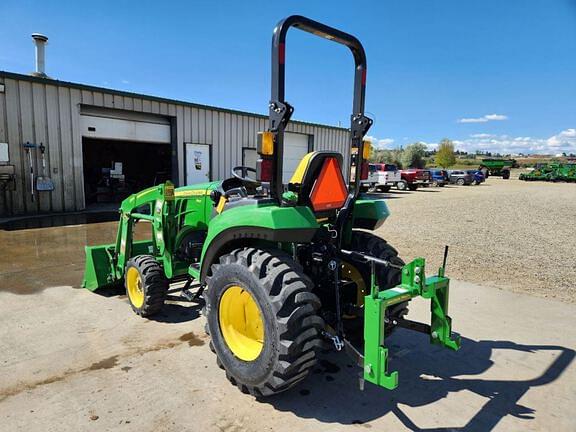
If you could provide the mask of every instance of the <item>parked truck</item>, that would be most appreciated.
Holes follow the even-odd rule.
[[[362,181],[363,188],[371,192],[388,192],[392,187],[396,187],[401,180],[401,175],[396,165],[383,163],[371,163],[369,166],[369,170],[368,179]]]
[[[408,189],[412,191],[416,190],[419,187],[428,185],[430,181],[430,172],[422,169],[412,168],[408,168],[410,169],[400,170],[401,181],[398,182],[397,185],[398,190],[404,190]]]

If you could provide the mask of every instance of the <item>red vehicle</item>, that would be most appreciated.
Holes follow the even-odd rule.
[[[400,190],[404,190],[408,189],[413,191],[422,186],[427,186],[430,181],[430,174],[427,170],[412,168],[408,168],[410,169],[400,170],[401,177],[401,181],[397,183],[397,188]]]

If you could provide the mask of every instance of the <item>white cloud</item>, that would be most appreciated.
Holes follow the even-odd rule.
[[[488,114],[490,115],[485,115],[484,118],[488,121],[501,121],[506,120],[509,118],[505,115],[495,114]]]
[[[504,154],[515,154],[520,153],[527,154],[531,153],[540,154],[556,154],[564,152],[568,153],[576,153],[576,128],[569,128],[558,133],[548,138],[541,138],[526,136],[492,135],[490,134],[474,134],[466,139],[453,141],[457,150],[473,153],[478,150]],[[425,143],[431,151],[437,147],[437,143]]]
[[[130,84],[130,81],[125,79],[124,79],[120,81],[122,82],[120,83],[125,84]]]
[[[371,136],[365,136],[364,140],[369,140],[375,148],[380,149],[386,148],[387,147],[394,143],[395,140],[391,138],[378,139],[378,138]]]
[[[457,120],[458,123],[485,123],[491,121],[501,121],[506,120],[509,118],[505,115],[499,114],[488,114],[481,117],[471,118],[462,118]]]
[[[546,141],[548,146],[554,149],[560,150],[568,152],[576,152],[576,128],[570,128],[562,131],[558,134],[551,137]]]
[[[489,138],[495,136],[491,134],[481,133],[477,133],[479,134],[471,134],[470,137],[473,138]]]

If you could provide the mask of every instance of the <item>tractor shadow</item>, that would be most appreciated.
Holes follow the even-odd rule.
[[[171,287],[166,298],[166,302],[160,312],[156,315],[149,317],[149,320],[163,323],[174,324],[188,322],[199,318],[204,302],[202,298],[195,300],[188,300],[176,294],[180,292],[180,289]],[[125,288],[121,285],[115,285],[98,289],[95,293],[104,297],[111,298],[115,298],[121,301],[128,303]]]
[[[150,320],[163,323],[174,324],[188,322],[196,319],[200,317],[200,313],[204,303],[180,302],[177,303],[171,302],[165,304],[161,311],[157,314],[149,318]]]
[[[461,351],[453,352],[428,345],[425,336],[399,330],[389,339],[392,354],[390,369],[399,371],[400,380],[398,388],[391,392],[366,382],[364,391],[359,390],[359,367],[353,366],[345,355],[331,354],[322,356],[317,368],[302,384],[291,391],[263,401],[272,405],[280,411],[289,411],[302,418],[313,418],[326,423],[352,424],[361,425],[391,413],[407,428],[413,431],[464,431],[491,430],[507,415],[527,420],[534,419],[535,410],[518,403],[524,394],[533,387],[543,386],[556,380],[575,358],[574,350],[559,346],[545,345],[523,345],[508,341],[476,341],[463,338]],[[471,392],[488,400],[481,408],[467,420],[465,426],[455,428],[450,426],[452,416],[447,416],[447,425],[423,430],[401,409],[400,404],[413,408],[423,407],[445,399],[451,394],[462,391]],[[513,350],[528,354],[543,351],[558,353],[551,364],[539,377],[524,381],[503,378],[497,380],[469,377],[483,374],[495,364],[491,357],[496,350]],[[428,408],[425,413],[418,415],[419,420],[430,412]]]

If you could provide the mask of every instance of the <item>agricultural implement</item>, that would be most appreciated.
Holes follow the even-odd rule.
[[[560,181],[569,182],[576,182],[576,164],[572,163],[564,164],[556,162],[549,163],[536,164],[532,170],[521,174],[518,179],[526,181],[551,181],[556,182]]]
[[[483,159],[479,169],[484,175],[486,179],[490,176],[499,176],[505,179],[510,179],[510,169],[518,166],[516,159],[499,159],[491,158],[489,159]]]
[[[115,244],[86,247],[85,287],[90,290],[124,283],[132,309],[143,318],[158,313],[165,302],[170,283],[181,281],[183,296],[191,301],[203,302],[211,348],[229,380],[243,391],[261,397],[284,391],[301,381],[313,370],[320,346],[348,353],[361,368],[361,379],[392,390],[398,385],[398,373],[389,369],[387,338],[398,326],[428,334],[431,343],[454,350],[459,348],[460,338],[452,333],[448,307],[449,279],[445,276],[446,248],[443,265],[435,276],[426,277],[424,258],[418,258],[405,264],[391,245],[369,232],[381,226],[390,214],[385,202],[360,195],[361,178],[367,173],[370,146],[362,140],[373,121],[364,115],[366,60],[362,44],[353,36],[301,16],[291,16],[280,22],[274,30],[272,48],[272,86],[268,130],[259,133],[257,139],[258,160],[256,169],[240,166],[232,169],[232,177],[225,180],[176,188],[169,182],[136,193],[122,202],[117,236]],[[355,65],[353,101],[350,132],[349,186],[342,175],[343,155],[330,151],[314,151],[303,157],[288,185],[282,182],[284,131],[293,112],[284,95],[285,59],[285,37],[291,26],[346,46],[353,54]],[[406,318],[408,302],[417,297],[430,300],[430,323],[417,323]],[[136,223],[150,223],[151,240],[134,241],[133,233]]]

